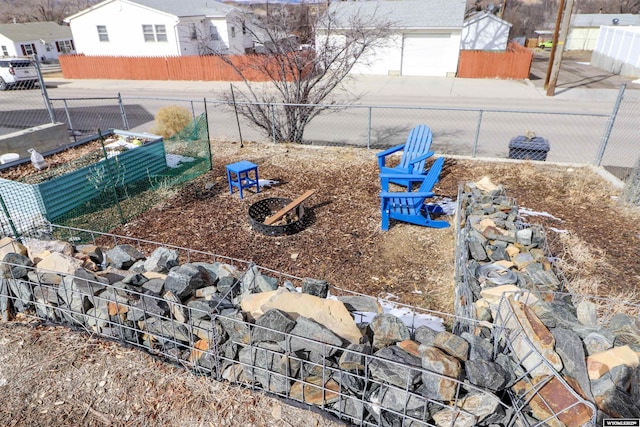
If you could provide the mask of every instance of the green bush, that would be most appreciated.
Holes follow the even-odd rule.
[[[184,107],[176,106],[168,106],[160,109],[155,117],[156,125],[154,133],[161,135],[165,140],[171,137],[190,123],[191,123],[193,119],[190,111]]]

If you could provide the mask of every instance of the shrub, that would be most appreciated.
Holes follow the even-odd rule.
[[[193,119],[190,111],[184,107],[176,106],[168,106],[160,109],[155,117],[156,125],[154,132],[160,135],[165,139],[168,139],[189,124]]]

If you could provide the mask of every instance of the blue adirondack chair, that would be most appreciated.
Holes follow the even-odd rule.
[[[414,127],[410,132],[405,143],[396,146],[383,151],[377,154],[379,167],[381,174],[423,174],[426,160],[434,154],[430,149],[432,141],[432,133],[430,129],[427,125],[422,124]],[[388,167],[385,165],[386,161],[386,157],[401,150],[402,150],[402,156],[398,165],[394,167]],[[404,178],[395,178],[390,181],[399,185],[408,186],[408,181]]]
[[[444,213],[443,209],[436,205],[426,205],[425,200],[434,196],[432,189],[439,180],[440,173],[444,164],[444,158],[438,157],[433,163],[426,175],[380,174],[382,190],[380,194],[382,221],[381,229],[385,231],[389,229],[389,223],[391,219],[434,228],[449,228],[449,222],[441,220],[433,220],[430,214]],[[408,191],[402,192],[389,192],[389,183],[399,179],[408,182]],[[415,192],[410,191],[412,182],[420,182],[420,188]]]

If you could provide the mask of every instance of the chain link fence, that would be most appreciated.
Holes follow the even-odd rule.
[[[602,166],[620,179],[630,177],[639,160],[636,136],[636,119],[640,111],[640,92],[626,90],[623,85],[611,114],[596,114],[485,109],[373,106],[317,106],[325,111],[306,126],[302,144],[382,149],[404,142],[408,132],[417,123],[427,123],[434,133],[432,149],[438,153],[473,157],[531,159],[576,164],[592,164]],[[164,143],[169,161],[181,157],[199,159],[191,167],[167,168],[165,172],[144,177],[146,184],[135,188],[117,185],[118,173],[111,177],[117,190],[102,191],[96,206],[82,208],[89,212],[102,212],[92,219],[76,210],[54,219],[66,224],[101,230],[125,221],[140,211],[123,206],[132,194],[140,196],[150,189],[168,190],[211,169],[210,141],[239,141],[278,142],[269,130],[270,122],[280,121],[296,105],[272,104],[268,106],[272,118],[262,127],[257,126],[237,112],[234,106],[224,101],[201,99],[114,96],[94,98],[49,98],[45,90],[35,89],[0,91],[0,122],[1,154],[20,155],[18,163],[28,161],[27,146],[15,148],[6,139],[25,140],[18,132],[29,132],[44,125],[57,128],[60,141],[41,150],[47,153],[82,144],[98,135],[100,130],[120,129],[139,134],[155,134],[158,126],[155,118],[161,107],[180,106],[191,113],[195,127]],[[34,211],[22,209],[15,222],[28,222],[43,216],[53,220],[41,206]],[[4,203],[9,205],[19,196],[7,195]],[[3,170],[16,162],[0,165],[0,178]],[[526,144],[537,140],[545,141],[546,145]],[[512,145],[515,140],[522,144],[516,151]],[[29,205],[42,204],[37,197]],[[7,206],[4,210],[6,217],[12,206]],[[141,201],[141,208],[149,204]]]

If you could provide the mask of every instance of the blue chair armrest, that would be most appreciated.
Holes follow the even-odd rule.
[[[409,163],[411,164],[419,162],[427,159],[435,154],[433,151],[430,151],[422,155],[411,160],[410,161]]]
[[[427,175],[410,174],[392,173],[380,173],[381,186],[383,191],[388,191],[389,186],[389,182],[393,180],[396,181],[405,181],[410,189],[413,182],[423,182],[427,177]]]
[[[394,192],[382,191],[379,196],[384,199],[393,198],[409,198],[413,199],[422,198],[426,199],[432,197],[436,194],[432,192]]]
[[[385,163],[385,157],[391,154],[401,150],[405,148],[405,144],[401,144],[396,146],[395,146],[381,152],[377,153],[378,161],[380,167],[384,167]]]

